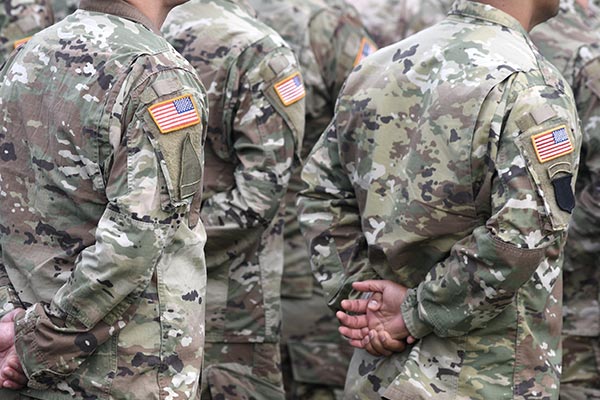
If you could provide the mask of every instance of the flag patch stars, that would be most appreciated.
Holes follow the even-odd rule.
[[[358,65],[361,61],[379,49],[377,47],[372,41],[365,37],[364,37],[361,42],[358,54],[356,56],[353,66],[354,66]]]
[[[185,95],[158,103],[148,108],[150,114],[162,134],[173,132],[187,127],[195,125],[201,122],[200,116],[191,95]]]
[[[282,102],[286,106],[291,105],[305,97],[306,93],[301,77],[299,73],[295,73],[279,82],[274,86],[276,92]]]
[[[571,140],[569,137],[566,126],[563,125],[533,136],[532,137],[533,145],[540,163],[544,163],[551,160],[568,154],[574,151],[574,148]]]

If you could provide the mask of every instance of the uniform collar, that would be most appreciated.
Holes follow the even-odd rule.
[[[486,21],[506,27],[506,28],[520,32],[527,36],[528,34],[524,27],[514,17],[492,6],[475,1],[467,0],[456,0],[451,8],[450,15],[458,15]]]
[[[154,26],[153,22],[135,7],[123,0],[81,0],[79,8],[88,11],[96,12],[114,15],[120,17],[128,19],[141,24],[147,28],[160,35],[160,30]]]

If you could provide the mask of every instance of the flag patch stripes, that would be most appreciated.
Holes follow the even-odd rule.
[[[158,127],[161,133],[165,134],[171,132],[195,125],[201,122],[197,108],[191,95],[188,94],[174,98],[155,104],[148,108],[151,116]]]
[[[303,82],[299,73],[296,73],[275,84],[274,88],[280,99],[285,106],[288,106],[304,98],[306,94]]]
[[[574,151],[574,147],[568,134],[567,128],[563,125],[533,136],[532,138],[533,145],[539,161],[543,163],[570,153]]]

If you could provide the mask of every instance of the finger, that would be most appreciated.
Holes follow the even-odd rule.
[[[345,313],[341,311],[337,311],[336,315],[341,325],[351,328],[356,329],[360,329],[367,326],[368,324],[366,315],[362,315],[352,316]]]
[[[361,340],[367,335],[368,335],[369,329],[365,327],[361,329],[351,329],[345,326],[340,326],[338,329],[339,333],[348,339]]]
[[[368,281],[363,281],[353,282],[352,287],[356,290],[362,292],[384,292],[385,288],[391,283],[391,281],[381,280],[366,280]]]
[[[392,338],[387,331],[379,331],[378,336],[379,340],[384,348],[389,351],[394,352],[403,352],[406,348],[406,343],[402,340],[397,340]]]
[[[353,300],[343,300],[341,303],[342,308],[347,311],[354,313],[366,313],[368,305],[370,299],[355,299]]]
[[[414,344],[414,343],[419,340],[418,339],[414,337],[409,335],[406,339],[406,342],[410,345]]]
[[[20,383],[9,380],[5,380],[2,385],[2,387],[8,389],[17,390],[22,389],[25,385]]]
[[[384,355],[382,354],[374,348],[370,337],[368,336],[362,341],[363,347],[367,352],[373,356],[378,357],[380,357]]]
[[[384,356],[389,356],[393,353],[390,350],[386,349],[379,337],[379,336],[376,331],[372,330],[369,333],[369,343],[368,347],[370,347],[373,351],[379,355]]]
[[[11,368],[5,367],[2,371],[1,373],[5,379],[5,380],[12,381],[19,384],[23,385],[27,382],[27,378],[25,374],[16,370]]]
[[[23,373],[23,370],[22,365],[18,357],[13,357],[15,358],[11,358],[6,361],[6,366],[7,366],[20,373]]]
[[[367,306],[369,310],[374,312],[379,310],[381,307],[383,300],[383,294],[380,292],[375,292],[369,297],[368,301],[369,299]]]

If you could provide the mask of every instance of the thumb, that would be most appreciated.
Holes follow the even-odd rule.
[[[384,280],[368,280],[366,281],[353,282],[352,287],[356,290],[362,292],[383,292],[387,286],[392,282]]]
[[[367,306],[369,310],[373,311],[377,311],[380,309],[382,301],[383,296],[381,292],[374,292],[369,298],[369,300]]]

